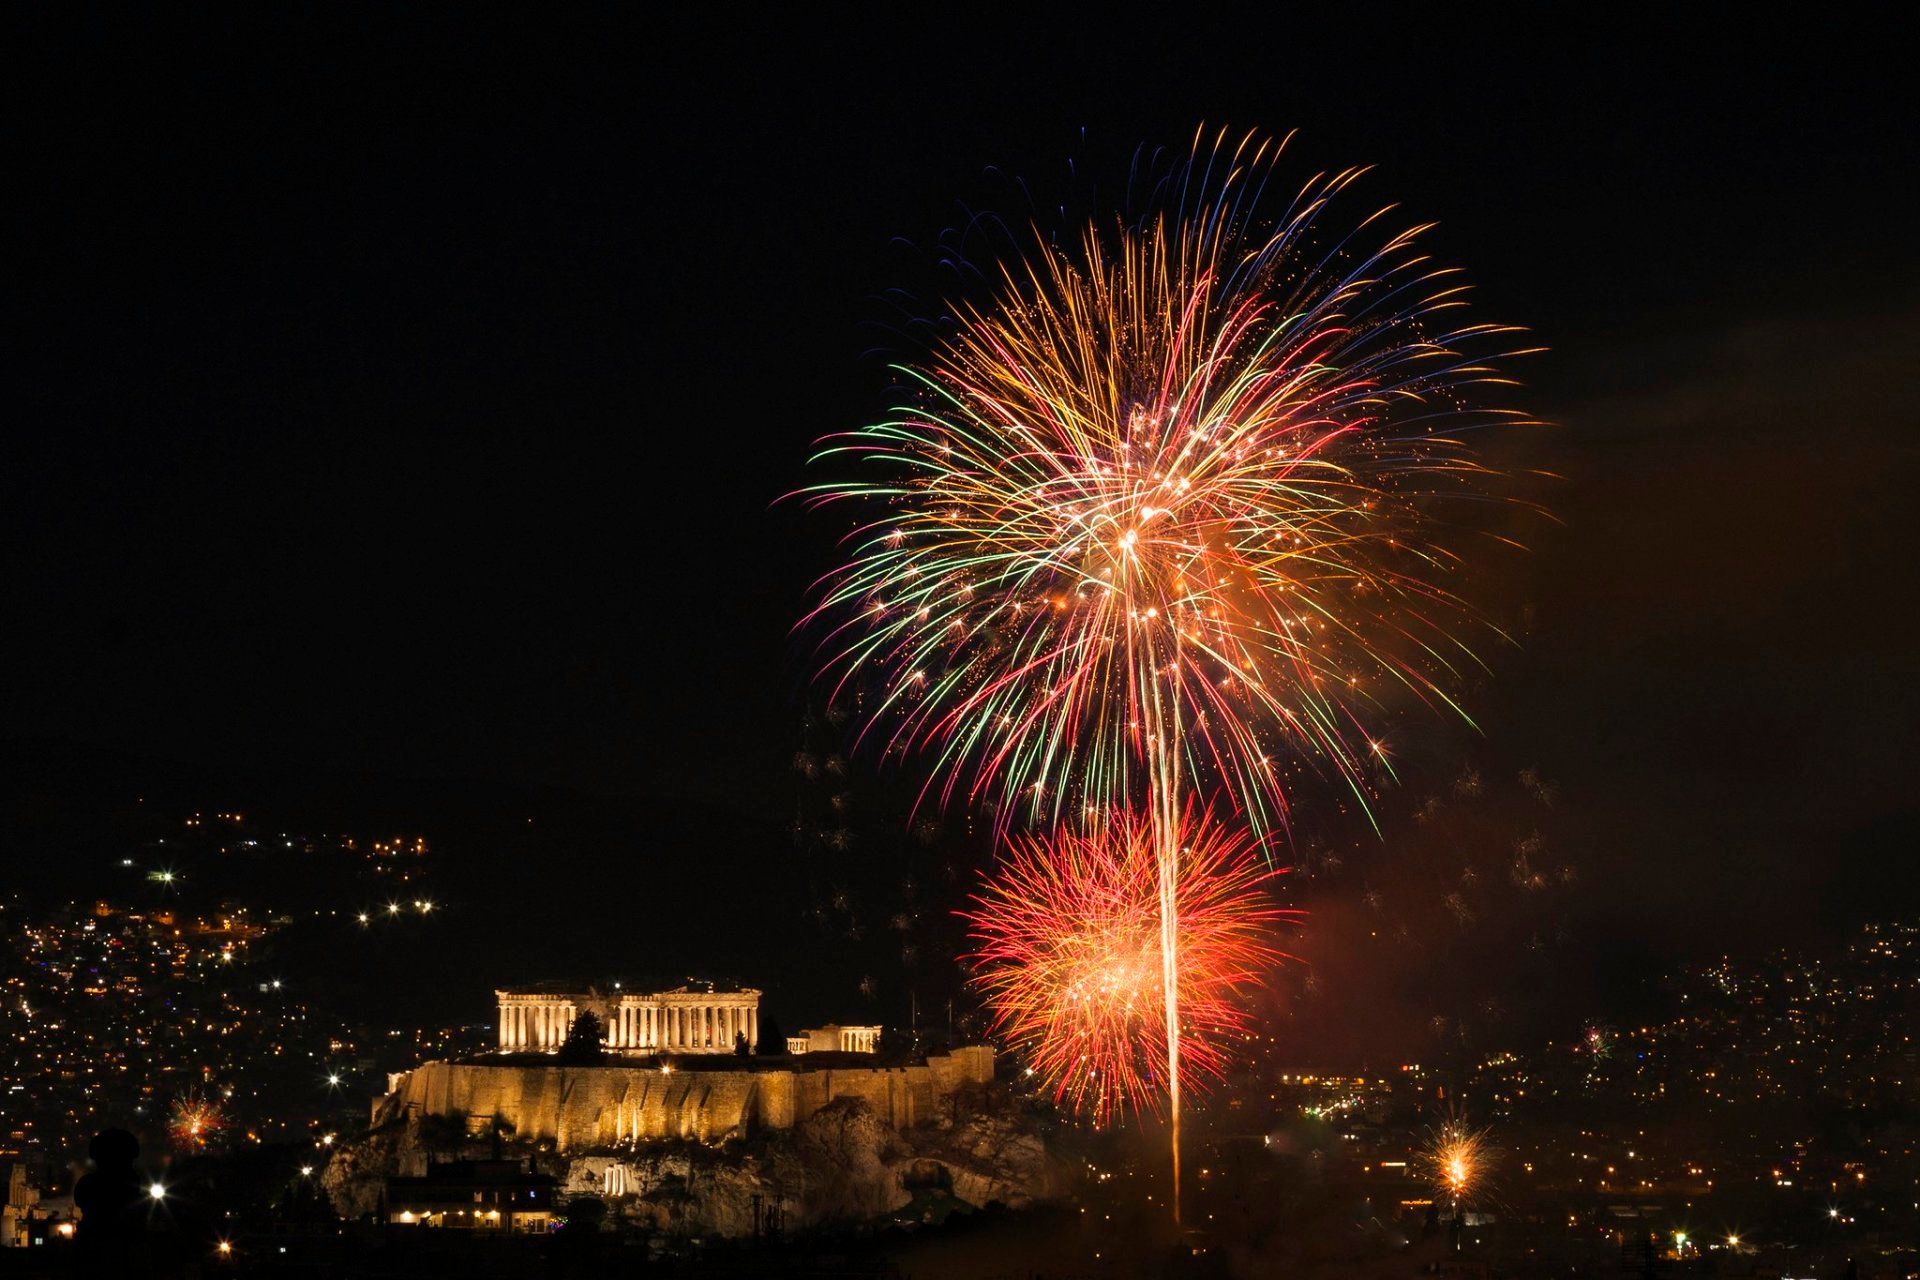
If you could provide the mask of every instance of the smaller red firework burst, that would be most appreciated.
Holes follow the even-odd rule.
[[[1014,837],[1004,861],[962,914],[977,948],[969,958],[992,1009],[994,1031],[1023,1053],[1033,1071],[1047,1081],[1057,1101],[1103,1125],[1122,1113],[1160,1112],[1167,1062],[1160,905],[1161,880],[1149,821],[1130,815],[1086,833]],[[1233,1042],[1246,1036],[1245,991],[1285,956],[1270,942],[1276,926],[1300,913],[1277,908],[1266,891],[1273,873],[1253,855],[1251,835],[1190,812],[1180,825],[1176,912],[1182,1090],[1201,1089],[1222,1076]]]

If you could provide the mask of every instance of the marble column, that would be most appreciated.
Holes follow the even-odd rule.
[[[748,1007],[748,1037],[751,1048],[757,1050],[759,1037],[757,1022],[757,1005]],[[1176,986],[1176,997],[1178,992]]]

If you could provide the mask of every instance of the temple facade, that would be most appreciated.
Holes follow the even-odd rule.
[[[607,1050],[637,1054],[733,1053],[741,1036],[750,1048],[757,1047],[759,990],[747,988],[725,991],[683,987],[661,992],[565,991],[543,985],[497,990],[500,1053],[550,1052],[559,1049],[579,1012],[590,1010],[601,1020]]]
[[[787,1037],[787,1052],[794,1055],[812,1052],[848,1052],[875,1053],[882,1029],[879,1025],[853,1026],[830,1024],[826,1027],[803,1030],[796,1035]]]

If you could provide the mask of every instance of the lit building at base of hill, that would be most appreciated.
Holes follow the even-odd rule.
[[[786,1039],[787,1053],[795,1055],[817,1052],[844,1052],[875,1053],[882,1028],[878,1025],[864,1026],[845,1026],[831,1024],[822,1028],[804,1030]]]
[[[511,1233],[545,1233],[552,1228],[556,1178],[532,1172],[525,1161],[513,1160],[431,1162],[424,1177],[389,1177],[386,1182],[387,1221],[395,1225]]]

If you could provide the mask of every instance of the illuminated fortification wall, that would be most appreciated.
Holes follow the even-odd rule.
[[[375,1127],[416,1113],[423,1116],[462,1115],[477,1123],[496,1116],[521,1140],[549,1140],[562,1153],[672,1137],[715,1142],[761,1129],[788,1129],[837,1098],[860,1098],[893,1127],[905,1128],[940,1118],[943,1105],[963,1087],[992,1081],[995,1053],[988,1046],[965,1046],[913,1066],[793,1068],[752,1071],[650,1069],[623,1065],[579,1066],[431,1062],[392,1078],[390,1093],[374,1103],[372,1118]]]

